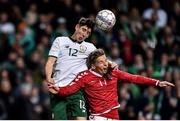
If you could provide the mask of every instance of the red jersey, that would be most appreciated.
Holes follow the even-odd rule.
[[[90,70],[85,70],[87,71],[80,72],[77,76],[69,85],[65,87],[61,87],[59,90],[59,94],[62,96],[66,96],[76,92],[77,91],[81,88],[83,88],[85,92],[86,97],[89,105],[91,115],[101,115],[109,112],[113,109],[115,109],[119,107],[117,91],[117,80],[120,80],[134,83],[139,84],[154,85],[154,86],[158,84],[159,80],[157,80],[145,77],[144,76],[134,75],[118,70],[113,70],[112,73],[111,79],[106,79],[99,74],[95,72]]]

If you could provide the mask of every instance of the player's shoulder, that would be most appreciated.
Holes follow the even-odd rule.
[[[89,42],[84,41],[83,44],[90,45],[90,46],[94,46],[94,44]]]
[[[89,50],[92,51],[96,49],[95,45],[89,42],[85,42],[85,40],[82,45],[88,47]]]
[[[70,38],[65,36],[59,36],[61,37],[56,37],[55,40],[59,41],[68,40]]]
[[[112,75],[117,75],[115,74],[122,72],[118,69],[113,69],[111,72]]]
[[[89,70],[83,70],[85,71],[81,71],[79,74],[79,75],[84,76],[89,75],[90,74]]]
[[[69,37],[63,36],[59,36],[61,37],[56,37],[54,41],[54,43],[57,43],[62,45],[65,44],[69,43],[69,39],[70,41]]]
[[[122,76],[126,75],[127,73],[127,72],[117,69],[113,69],[111,74],[113,74],[111,75],[116,77],[121,75]]]
[[[118,73],[123,71],[118,69],[114,69],[113,68],[112,73]]]
[[[79,78],[85,77],[89,75],[90,74],[89,70],[84,70],[86,71],[83,71],[78,74]]]

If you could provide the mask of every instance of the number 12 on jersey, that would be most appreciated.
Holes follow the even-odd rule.
[[[77,56],[78,49],[77,51],[77,49],[69,48],[69,56]]]

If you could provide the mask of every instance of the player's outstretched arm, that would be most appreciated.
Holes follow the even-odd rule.
[[[115,75],[116,75],[119,80],[130,82],[138,84],[142,84],[151,85],[162,87],[171,86],[175,86],[175,85],[171,83],[166,81],[162,81],[155,79],[150,78],[143,76],[139,75],[135,75],[125,72],[119,70],[115,70],[113,71]]]
[[[169,82],[165,81],[159,81],[158,86],[161,87],[165,87],[170,86],[174,87],[175,85]]]
[[[51,93],[56,94],[63,96],[67,96],[76,92],[79,90],[80,90],[81,87],[83,87],[83,79],[84,81],[83,76],[84,72],[80,73],[79,73],[73,81],[68,85],[64,87],[59,87],[55,86],[55,83],[53,82],[48,82],[47,81],[48,89]]]

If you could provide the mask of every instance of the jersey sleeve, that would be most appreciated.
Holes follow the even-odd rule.
[[[59,95],[63,96],[67,96],[76,92],[82,88],[83,86],[84,88],[84,81],[85,79],[83,75],[81,74],[83,73],[79,73],[73,81],[68,85],[64,87],[60,87],[59,91],[58,92]]]
[[[113,76],[114,75],[120,80],[134,83],[139,84],[143,84],[157,86],[159,82],[159,80],[154,79],[138,75],[134,75],[129,73],[118,70],[114,70],[113,72]]]
[[[59,57],[58,56],[58,55],[60,51],[60,42],[59,41],[60,37],[59,37],[55,39],[53,43],[49,52],[49,56]]]
[[[92,43],[92,51],[96,50],[97,49]]]
[[[91,43],[89,43],[89,47],[88,45],[89,51],[90,53],[95,50],[98,49]]]

